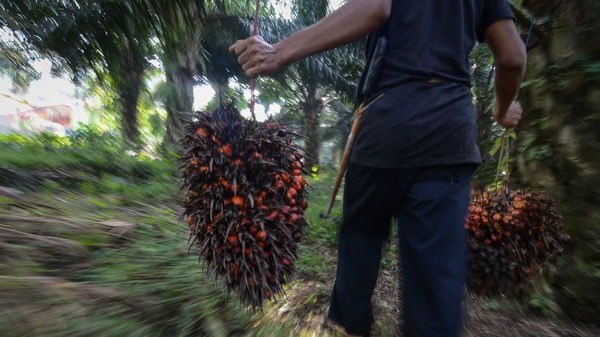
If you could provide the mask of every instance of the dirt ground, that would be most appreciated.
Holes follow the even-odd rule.
[[[486,336],[493,337],[497,336],[526,337],[600,337],[600,328],[588,326],[559,317],[537,317],[530,314],[503,309],[494,310],[485,308],[485,303],[483,299],[477,298],[472,298],[467,315],[465,325],[465,337],[471,337]]]

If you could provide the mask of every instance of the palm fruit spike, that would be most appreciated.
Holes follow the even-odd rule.
[[[221,280],[227,293],[235,292],[241,301],[255,308],[261,308],[264,301],[284,295],[284,285],[292,280],[298,245],[303,238],[303,230],[308,224],[304,212],[308,205],[306,198],[306,183],[302,177],[303,169],[301,149],[292,141],[293,133],[278,121],[271,120],[261,123],[243,118],[233,105],[221,107],[210,113],[198,112],[186,127],[186,135],[182,141],[183,148],[182,189],[185,194],[183,219],[187,219],[190,231],[190,245],[195,245],[208,272]]]
[[[554,208],[552,199],[541,193],[528,190],[513,190],[509,195],[487,191],[474,190],[465,225],[467,233],[470,255],[471,288],[478,293],[491,294],[498,292],[515,292],[527,284],[531,275],[545,264],[554,263],[563,250],[564,245],[570,243],[570,236],[562,231],[562,218]]]

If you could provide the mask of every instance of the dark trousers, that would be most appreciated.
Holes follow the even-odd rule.
[[[400,257],[403,285],[403,329],[405,337],[448,337],[457,336],[461,327],[463,289],[467,275],[467,258],[466,235],[464,224],[470,197],[471,181],[477,165],[468,164],[418,168],[382,169],[350,164],[347,170],[344,191],[344,212],[342,225],[338,237],[338,261],[337,272],[328,317],[345,328],[348,333],[369,336],[373,320],[371,304],[371,299],[377,280],[383,244],[389,236],[392,219],[397,219]]]

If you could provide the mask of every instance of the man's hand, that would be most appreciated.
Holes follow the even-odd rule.
[[[502,126],[508,128],[515,127],[518,123],[522,115],[523,109],[519,103],[513,102],[509,107],[507,111],[502,115],[499,113],[497,104],[494,107],[493,112],[493,116],[497,123]]]
[[[255,35],[243,40],[239,40],[229,47],[229,51],[238,55],[238,61],[242,67],[245,73],[248,77],[253,78],[259,75],[269,75],[274,73],[283,66],[279,56],[277,47],[266,42],[264,40],[261,36]]]

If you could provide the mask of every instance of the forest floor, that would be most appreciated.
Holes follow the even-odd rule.
[[[339,336],[323,327],[335,274],[336,253],[330,229],[307,238],[309,242],[299,252],[297,279],[288,287],[286,297],[266,306],[262,312],[242,318],[240,307],[226,306],[227,314],[221,313],[218,291],[208,292],[199,283],[200,272],[193,256],[188,256],[186,234],[176,219],[181,210],[168,204],[154,206],[118,197],[55,191],[31,194],[11,189],[0,189],[0,303],[7,304],[0,307],[0,336],[134,336],[131,331],[140,331],[136,335],[154,336],[164,336],[165,330],[181,336],[311,336],[318,337]],[[559,313],[540,314],[509,298],[486,298],[469,295],[466,307],[465,337],[504,336],[516,337],[535,336],[585,337],[600,336],[600,327],[589,326],[569,319]],[[401,306],[397,290],[400,285],[394,247],[386,247],[378,284],[374,298],[375,325],[373,331],[373,337],[400,336]],[[176,329],[188,328],[197,323],[196,333],[186,333]],[[194,306],[206,311],[202,317],[196,317]],[[213,334],[206,326],[220,321]],[[326,244],[313,238],[329,237]],[[313,230],[324,230],[320,224],[315,224]],[[138,303],[154,303],[151,309]],[[229,326],[230,333],[222,333]]]
[[[543,314],[514,299],[496,297],[492,298],[468,294],[465,306],[464,337],[600,337],[600,326],[588,325],[574,320],[559,312],[551,312]],[[327,312],[331,290],[335,276],[335,269],[326,277],[318,278],[304,274],[290,288],[287,299],[270,307],[264,319],[268,321],[276,318],[286,320],[308,333],[301,335],[322,336],[339,336],[335,333],[322,327]],[[389,263],[382,268],[373,300],[375,321],[371,337],[402,336],[401,329],[402,322],[400,297],[398,291],[400,285],[398,265]],[[335,261],[335,249],[324,249],[319,252],[323,259]],[[394,254],[388,250],[388,255]]]

